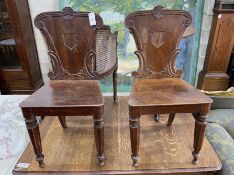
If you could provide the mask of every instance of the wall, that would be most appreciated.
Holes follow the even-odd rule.
[[[39,59],[41,69],[42,73],[43,79],[45,82],[49,80],[47,74],[49,70],[50,66],[49,59],[47,53],[47,49],[45,43],[39,30],[34,26],[34,21],[33,23],[34,31],[37,48]],[[37,14],[47,11],[58,11],[59,9],[59,1],[57,0],[40,0],[40,2],[33,0],[28,0],[29,4],[32,21],[33,21]]]
[[[197,66],[196,79],[196,85],[197,83],[198,75],[199,73],[203,68],[204,61],[207,47],[210,30],[213,16],[213,9],[215,1],[216,0],[205,0],[204,8],[203,13],[202,27],[201,32],[200,44],[198,58]]]

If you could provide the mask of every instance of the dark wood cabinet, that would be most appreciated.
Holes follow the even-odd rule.
[[[227,86],[232,87],[234,86],[234,49],[233,47],[230,59],[229,64],[227,71],[227,75],[228,74],[230,78],[229,79],[229,85]]]
[[[210,91],[223,90],[227,90],[229,81],[229,77],[227,73],[226,74],[230,58],[234,41],[234,0],[223,0],[221,1],[216,1],[214,9],[214,14],[210,33],[203,70],[200,72],[198,82],[198,88]]]
[[[29,94],[33,92],[43,85],[43,82],[41,73],[39,63],[34,35],[29,8],[27,0],[0,0],[0,86],[2,94]]]

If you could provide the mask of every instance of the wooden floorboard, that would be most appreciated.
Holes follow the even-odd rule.
[[[57,117],[46,117],[40,127],[42,139],[42,143],[45,166],[44,168],[39,168],[32,151],[30,143],[18,162],[23,163],[30,163],[29,169],[16,169],[12,171],[16,174],[92,174],[138,174],[149,173],[153,174],[168,173],[191,174],[199,172],[209,172],[221,169],[221,164],[216,154],[207,140],[205,139],[199,163],[196,165],[191,164],[192,158],[192,150],[194,122],[192,115],[188,114],[177,114],[174,123],[170,128],[166,126],[167,115],[163,115],[160,122],[155,122],[153,116],[142,116],[141,121],[140,160],[140,166],[137,168],[132,167],[128,121],[128,110],[127,97],[119,97],[117,104],[114,104],[111,97],[105,97],[105,124],[105,166],[101,167],[97,166],[96,151],[93,132],[93,121],[91,117],[67,117],[67,122],[68,128],[64,129],[61,126]]]

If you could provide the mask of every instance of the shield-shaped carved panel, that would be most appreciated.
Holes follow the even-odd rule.
[[[151,42],[156,48],[160,48],[165,42],[165,32],[163,31],[158,31],[156,32],[152,32],[151,35]]]
[[[63,35],[62,33],[64,47],[65,47],[71,51],[74,50],[76,50],[79,42],[78,35],[77,33],[64,33]]]

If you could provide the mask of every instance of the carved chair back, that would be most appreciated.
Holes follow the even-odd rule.
[[[109,26],[103,25],[103,20],[99,15],[95,14],[96,25],[90,27],[88,16],[89,12],[77,12],[73,11],[70,7],[65,7],[62,11],[54,12],[45,12],[40,14],[36,17],[34,22],[36,27],[41,31],[42,35],[46,42],[48,47],[48,54],[50,58],[52,69],[48,74],[50,79],[99,79],[104,77],[113,72],[117,66],[116,49],[116,45],[117,31],[113,35],[110,31]],[[100,46],[100,42],[104,42],[110,45],[108,50]],[[105,63],[106,67],[100,66],[104,64]],[[101,53],[104,52],[104,57]],[[97,48],[99,49],[97,54]],[[111,49],[112,53],[109,53]]]
[[[191,23],[192,19],[191,15],[187,12],[182,10],[169,10],[165,9],[161,6],[156,6],[153,10],[141,11],[134,12],[128,15],[125,21],[125,26],[129,29],[133,36],[135,40],[137,48],[136,54],[139,60],[139,66],[138,71],[133,73],[133,76],[137,78],[161,78],[170,77],[172,78],[181,76],[182,71],[176,70],[175,65],[176,56],[177,56],[179,52],[178,45],[183,34],[185,30]]]

